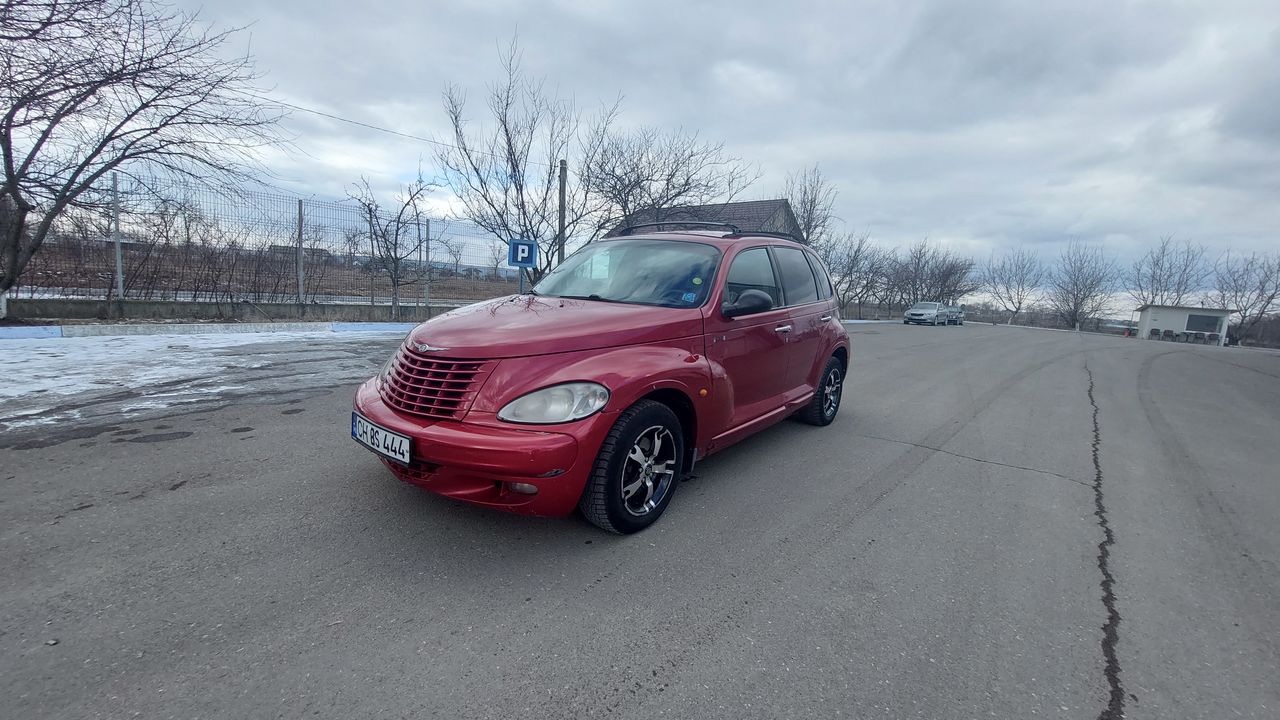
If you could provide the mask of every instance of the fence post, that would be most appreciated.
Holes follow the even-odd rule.
[[[123,301],[124,297],[123,270],[120,223],[120,210],[118,184],[118,173],[112,172],[112,236],[114,245],[115,275],[115,288],[117,300]]]
[[[431,217],[426,220],[426,282],[422,283],[422,301],[426,306],[426,319],[431,319]]]
[[[303,202],[300,197],[297,201],[297,302],[301,305],[305,303],[304,255],[303,242]]]
[[[369,283],[369,297],[371,306],[375,305],[374,298],[374,281],[376,252],[375,247],[374,224],[374,218],[372,209],[368,209],[368,221],[370,241]]]
[[[562,158],[559,162],[559,198],[558,221],[557,252],[557,264],[562,264],[564,260],[565,247],[566,201],[567,167],[567,161]]]

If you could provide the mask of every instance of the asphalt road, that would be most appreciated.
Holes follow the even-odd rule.
[[[658,525],[630,538],[605,535],[577,518],[541,521],[471,509],[398,483],[347,436],[351,387],[380,364],[395,340],[288,342],[225,349],[248,359],[219,364],[218,390],[176,405],[112,414],[120,393],[59,401],[79,419],[9,429],[0,446],[0,717],[670,718],[1276,718],[1280,708],[1280,355],[970,324],[964,327],[857,326],[852,331],[854,362],[840,418],[825,430],[787,422],[699,465]]]

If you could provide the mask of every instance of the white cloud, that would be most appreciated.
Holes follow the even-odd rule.
[[[222,26],[253,21],[253,49],[281,95],[301,104],[417,136],[441,136],[446,130],[439,93],[450,82],[466,88],[473,111],[482,109],[486,85],[498,75],[497,48],[518,33],[525,68],[588,108],[624,95],[623,123],[685,127],[760,166],[765,173],[755,194],[776,193],[787,171],[818,162],[840,189],[839,216],[891,244],[931,236],[976,249],[1030,243],[1050,251],[1071,234],[1133,248],[1170,233],[1218,248],[1273,249],[1280,220],[1280,104],[1272,101],[1280,84],[1280,22],[1272,0],[1222,0],[1216,3],[1116,2],[1104,0],[860,3],[799,2],[789,3],[586,2],[378,3],[354,12],[350,3],[225,0],[203,14]],[[416,172],[420,157],[430,167],[431,145],[297,113],[290,121],[300,153],[269,157],[291,191],[332,195],[363,175],[388,188]]]
[[[776,105],[786,101],[792,96],[787,81],[780,73],[739,60],[716,62],[711,69],[711,76],[719,91],[730,103],[731,111],[752,110],[759,106]]]

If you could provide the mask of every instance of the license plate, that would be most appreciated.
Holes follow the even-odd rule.
[[[358,413],[352,412],[351,434],[353,439],[367,448],[385,457],[407,465],[410,461],[410,449],[411,439],[407,436],[396,433],[371,422]]]

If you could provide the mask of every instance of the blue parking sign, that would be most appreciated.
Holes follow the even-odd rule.
[[[538,247],[535,240],[511,239],[509,242],[508,265],[513,267],[526,268],[536,268]]]

